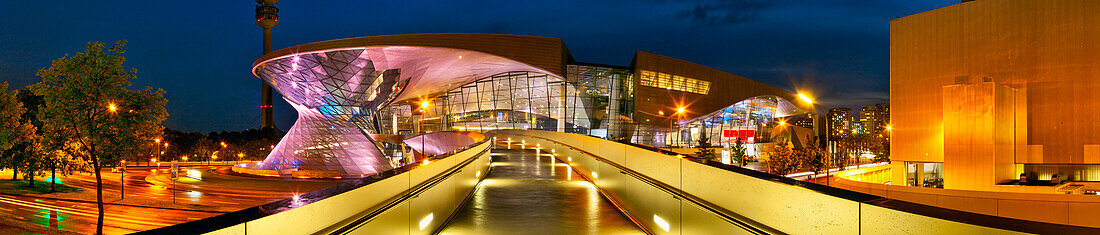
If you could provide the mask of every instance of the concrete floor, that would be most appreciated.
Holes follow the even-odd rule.
[[[598,193],[597,189],[591,184],[571,171],[565,164],[556,161],[547,154],[536,155],[534,151],[526,151],[502,149],[493,149],[493,169],[464,208],[460,209],[453,221],[440,234],[643,234],[640,230]]]

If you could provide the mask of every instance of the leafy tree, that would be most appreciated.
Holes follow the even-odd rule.
[[[737,160],[736,160],[742,167],[747,165],[747,161],[745,161],[745,156],[747,151],[745,146],[743,142],[740,138],[736,138],[734,144],[731,148],[731,156],[737,158]]]
[[[713,161],[717,159],[716,158],[715,150],[713,149],[708,137],[702,135],[697,141],[697,148],[696,157],[701,160],[709,160]]]
[[[43,81],[32,86],[32,91],[44,97],[39,117],[46,124],[44,132],[54,141],[75,141],[80,151],[71,152],[90,160],[97,181],[96,187],[99,216],[96,233],[102,234],[104,215],[101,168],[105,165],[116,165],[121,156],[131,150],[138,143],[144,143],[161,132],[160,124],[167,116],[163,90],[147,87],[141,90],[132,90],[125,88],[131,85],[130,80],[135,78],[136,70],[128,70],[122,65],[127,59],[123,56],[126,40],[120,40],[108,48],[101,42],[89,42],[84,51],[54,60],[50,67],[39,70],[36,75]]]
[[[13,170],[13,180],[18,179],[18,171],[24,171],[29,165],[35,163],[30,159],[35,155],[29,154],[33,149],[36,138],[35,134],[36,130],[34,125],[27,121],[26,115],[27,111],[23,103],[19,99],[19,91],[15,90],[9,91],[7,90],[9,86],[6,81],[0,84],[0,153],[2,153],[3,159],[1,167],[10,168]]]
[[[781,139],[775,142],[775,146],[771,152],[769,158],[764,162],[766,172],[782,176],[789,174],[800,167],[800,162],[795,157],[788,141],[783,139]]]
[[[880,137],[874,138],[871,151],[875,154],[874,162],[890,162],[890,140],[888,136],[884,136],[880,135]]]
[[[217,151],[220,146],[213,140],[204,136],[197,141],[196,141],[192,147],[189,152],[193,153],[197,157],[194,159],[189,160],[196,161],[208,161],[215,151]]]
[[[19,130],[22,126],[21,117],[26,111],[22,103],[17,99],[18,91],[14,90],[8,92],[9,83],[3,81],[0,85],[0,151],[10,150],[18,142]]]
[[[807,167],[816,174],[819,174],[828,168],[828,161],[826,152],[817,145],[815,144],[811,144],[806,147],[796,151],[802,163],[802,165]],[[817,143],[817,137],[809,137],[809,135],[807,139],[814,140],[810,143]]]

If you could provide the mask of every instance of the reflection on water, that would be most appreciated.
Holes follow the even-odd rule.
[[[494,149],[492,170],[476,191],[470,201],[441,233],[446,234],[641,234],[642,232],[600,195],[594,186],[580,177],[572,177],[571,169],[565,164],[551,162],[555,159],[548,154],[539,152],[502,149]]]

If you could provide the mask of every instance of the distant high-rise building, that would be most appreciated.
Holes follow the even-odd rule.
[[[862,106],[859,119],[858,119],[861,124],[861,129],[858,130],[862,134],[875,134],[880,133],[885,130],[886,125],[889,123],[889,108],[888,104],[878,104],[871,106]]]
[[[829,123],[828,127],[829,135],[835,137],[841,137],[849,135],[852,129],[852,122],[851,109],[847,108],[833,108],[828,111],[827,116]]]
[[[799,115],[793,118],[794,120],[792,123],[793,125],[809,129],[814,129],[814,114],[810,113],[809,114]]]
[[[859,119],[851,119],[851,129],[848,134],[860,135],[858,134],[864,134],[864,123],[860,122],[859,123]]]
[[[890,109],[889,104],[885,103],[880,103],[882,104],[877,104],[875,105],[878,110],[878,115],[877,119],[881,122],[882,126],[885,126],[890,124]]]

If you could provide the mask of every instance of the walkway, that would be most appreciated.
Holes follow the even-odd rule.
[[[563,163],[555,161],[549,154],[536,155],[534,150],[525,150],[493,149],[492,169],[465,207],[459,210],[457,216],[440,234],[642,234],[641,230],[632,223],[600,194],[594,186],[573,172]]]

